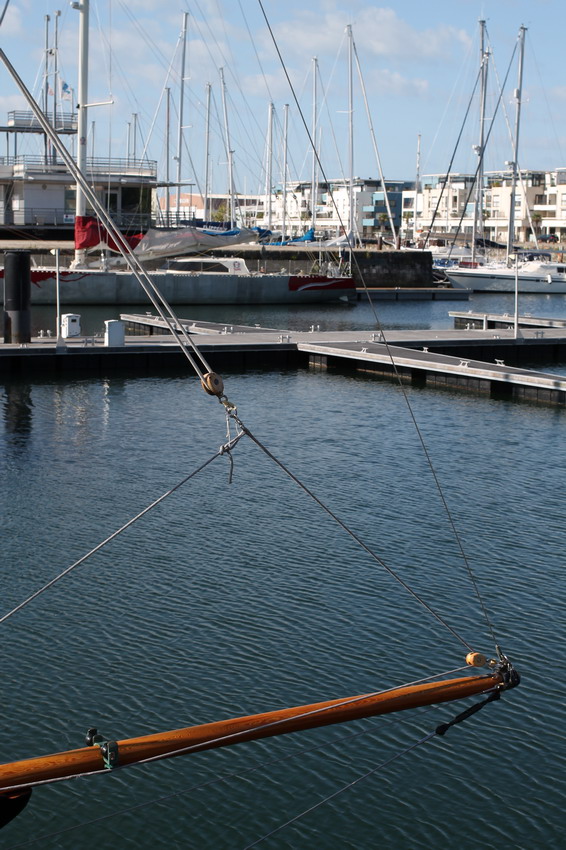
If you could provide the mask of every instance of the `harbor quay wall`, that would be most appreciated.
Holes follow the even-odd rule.
[[[435,285],[432,268],[432,255],[426,251],[414,251],[378,250],[375,245],[353,250],[353,276],[357,286],[365,285],[370,288],[423,288]],[[320,263],[337,262],[339,258],[338,251],[321,253],[321,249],[313,247],[245,245],[229,249],[215,249],[210,256],[225,257],[241,256],[251,271],[279,272],[283,267],[293,273],[307,273],[320,269]],[[21,249],[32,252],[34,264],[41,266],[54,266],[54,257],[47,251],[39,251],[36,243],[21,242]],[[74,253],[68,243],[62,243],[61,248],[61,266],[67,268]],[[12,243],[0,243],[0,253],[14,249],[9,247]],[[346,256],[342,248],[342,258]]]
[[[432,257],[431,252],[380,250],[374,247],[353,250],[353,275],[356,285],[380,288],[403,287],[414,288],[433,286]],[[284,268],[293,273],[308,273],[320,268],[319,248],[314,247],[276,246],[257,246],[238,246],[231,250],[216,249],[212,255],[228,257],[236,254],[244,259],[251,271],[279,272]],[[322,264],[338,259],[338,252],[322,254]]]

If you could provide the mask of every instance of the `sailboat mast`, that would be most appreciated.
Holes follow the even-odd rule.
[[[79,171],[84,177],[86,173],[87,153],[88,89],[89,10],[89,0],[81,0],[81,2],[73,3],[73,7],[79,11],[79,46],[78,65],[79,75],[78,79],[77,130],[78,139],[76,163]],[[86,212],[86,198],[78,182],[76,188],[76,218],[84,217]],[[79,265],[84,261],[86,254],[85,249],[75,249],[74,264]]]
[[[184,88],[185,76],[186,54],[187,30],[188,13],[186,11],[183,15],[183,20],[181,36],[182,44],[181,72],[179,101],[178,126],[177,149],[177,161],[176,180],[177,184],[176,197],[176,214],[178,223],[180,204],[182,161],[183,133],[184,101]]]
[[[49,79],[49,28],[50,16],[45,14],[45,54],[44,77],[44,87],[43,106],[45,114],[48,114]],[[48,159],[49,143],[47,135],[44,135],[44,162],[47,163]]]
[[[288,146],[288,131],[289,109],[289,105],[285,104],[283,108],[284,112],[283,146],[283,191],[282,228],[282,241],[285,241],[286,235],[286,218],[287,196],[287,168]]]
[[[417,219],[418,201],[420,189],[420,175],[421,153],[421,134],[417,134],[417,141],[416,164],[415,189],[414,199],[413,220],[413,230],[412,237],[415,241],[417,230]]]
[[[166,95],[166,114],[165,127],[166,131],[165,142],[165,172],[166,194],[165,202],[166,222],[166,227],[170,227],[170,142],[170,96],[171,94],[169,86],[165,89]]]
[[[265,188],[267,207],[267,227],[270,231],[272,227],[272,171],[273,127],[274,105],[271,101],[268,108],[267,152],[266,173],[266,184]]]
[[[476,241],[479,233],[483,233],[483,194],[484,172],[484,145],[487,78],[489,54],[485,49],[485,20],[480,20],[480,59],[481,63],[480,72],[480,105],[479,128],[479,139],[476,151],[479,160],[476,178],[474,219],[473,220],[472,253],[472,262],[475,262],[476,254]]]
[[[354,206],[353,202],[354,198],[353,185],[354,161],[353,113],[353,55],[352,44],[353,38],[351,25],[347,25],[346,29],[348,41],[348,127],[349,125],[348,140],[349,161],[348,165],[349,181],[349,190],[348,194],[349,204],[348,231],[348,239],[354,241]]]
[[[204,190],[203,218],[205,223],[208,219],[209,194],[210,172],[210,119],[211,97],[211,84],[207,82],[206,89],[206,114],[205,137],[205,167]]]
[[[230,203],[230,227],[234,226],[235,218],[234,199],[233,168],[232,153],[230,139],[226,98],[226,88],[224,74],[224,70],[221,66],[220,70],[223,109],[226,151],[227,150],[229,195]]]
[[[516,108],[515,125],[512,168],[512,177],[510,201],[509,222],[507,249],[507,262],[513,249],[514,233],[515,207],[516,187],[518,175],[518,155],[522,89],[524,57],[524,43],[526,27],[521,26],[519,32],[519,51],[518,74],[518,83],[515,93]]]
[[[59,20],[62,11],[58,10],[55,13],[54,40],[54,66],[53,89],[53,127],[57,133],[58,115],[58,101],[59,79],[59,61],[58,48]],[[56,162],[56,152],[54,149],[53,156],[53,161]]]
[[[316,140],[317,128],[317,76],[318,62],[317,57],[313,57],[312,61],[313,75],[312,104],[312,147],[313,145],[312,158],[311,191],[311,225],[314,230],[316,223],[316,204],[317,158]]]

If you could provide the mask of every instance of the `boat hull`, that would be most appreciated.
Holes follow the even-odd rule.
[[[512,270],[508,271],[458,270],[446,269],[445,274],[455,288],[475,291],[514,292],[516,287],[515,275]],[[566,294],[566,276],[549,275],[547,276],[518,274],[518,292],[525,293]]]
[[[150,277],[168,303],[176,305],[303,304],[330,302],[355,296],[355,285],[352,278],[332,277],[323,275],[245,274],[161,270],[150,273]],[[65,270],[60,272],[60,301],[62,305],[148,305],[147,296],[133,273],[126,271]],[[34,269],[31,273],[32,285],[31,298],[32,304],[52,305],[56,303],[56,282],[54,269]]]

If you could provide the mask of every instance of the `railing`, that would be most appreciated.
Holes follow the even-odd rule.
[[[16,129],[20,128],[25,129],[31,128],[40,131],[42,127],[32,111],[8,111],[8,126]],[[78,122],[76,113],[66,112],[62,111],[57,111],[56,118],[56,130],[76,131]],[[55,123],[55,117],[52,112],[46,114],[47,119],[53,127]]]
[[[128,158],[87,158],[86,167],[86,175],[96,174],[124,176],[129,175],[155,178],[157,174],[157,162],[152,160],[144,160]],[[67,171],[66,166],[60,161],[50,161],[41,156],[17,155],[19,156],[0,156],[0,165],[11,166],[21,166],[27,171],[40,171],[44,173],[51,171]]]
[[[43,208],[33,207],[22,210],[0,210],[0,225],[5,225],[23,227],[52,227],[60,229],[73,229],[75,220],[74,212],[65,211],[59,208]],[[122,213],[120,214],[111,214],[112,219],[116,225],[122,229],[132,232],[146,231],[152,224],[151,215],[140,213]]]

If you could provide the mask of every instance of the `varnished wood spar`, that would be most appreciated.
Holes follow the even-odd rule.
[[[119,764],[123,766],[156,756],[175,756],[179,750],[190,747],[192,752],[232,745],[238,743],[417,707],[456,700],[483,693],[503,683],[499,674],[480,676],[472,676],[401,688],[381,694],[338,699],[204,724],[171,731],[118,741]],[[99,747],[92,746],[6,764],[0,766],[0,789],[60,779],[78,774],[106,770]]]

